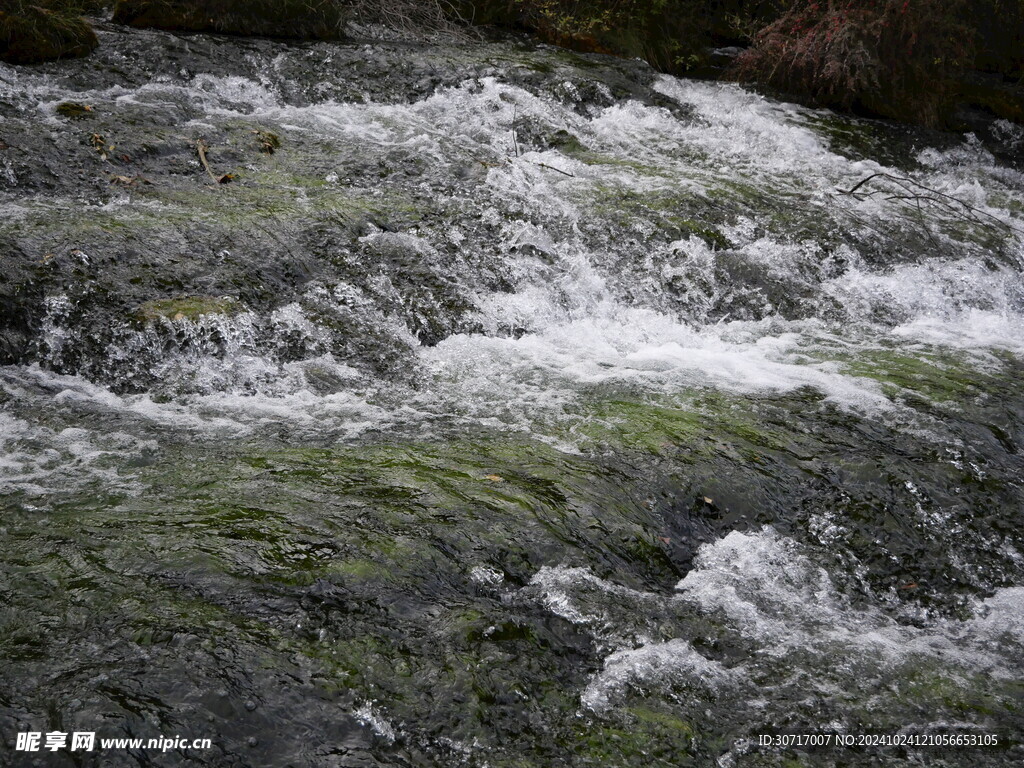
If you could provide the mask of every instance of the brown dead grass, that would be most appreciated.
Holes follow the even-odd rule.
[[[99,43],[91,27],[79,14],[76,7],[69,3],[29,3],[16,0],[0,11],[0,60],[16,64],[28,64],[68,57],[84,56],[93,50]]]

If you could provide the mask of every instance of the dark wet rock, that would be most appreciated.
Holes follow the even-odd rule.
[[[537,117],[528,117],[517,121],[515,126],[516,140],[523,150],[537,150],[560,149],[568,153],[582,151],[584,148],[578,138],[565,129],[546,122]]]
[[[959,80],[958,99],[962,105],[978,108],[997,118],[1014,122],[1024,125],[1024,84],[1007,80],[999,75],[973,72],[966,75]]]

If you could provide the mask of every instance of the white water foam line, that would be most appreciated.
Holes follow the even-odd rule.
[[[0,493],[22,493],[31,498],[45,496],[54,492],[85,488],[93,484],[103,487],[106,492],[133,494],[141,492],[141,485],[109,464],[115,460],[119,463],[126,459],[149,457],[159,450],[155,441],[138,438],[123,432],[99,432],[78,427],[48,428],[0,411]]]
[[[315,393],[298,383],[291,391],[258,394],[224,390],[165,399],[148,393],[119,395],[80,376],[61,375],[34,366],[0,368],[0,386],[19,399],[21,406],[60,408],[66,418],[81,420],[113,420],[126,423],[126,428],[154,432],[156,441],[163,429],[184,435],[193,434],[208,439],[238,439],[254,434],[263,428],[285,426],[292,435],[331,435],[342,441],[354,439],[368,431],[387,430],[397,422],[419,417],[412,409],[389,409],[369,403],[367,392],[343,390],[326,394]],[[352,372],[350,368],[328,357],[287,365],[285,373],[302,383],[311,369],[321,365],[339,376]]]
[[[597,712],[605,711],[613,706],[613,700],[631,687],[642,687],[654,680],[672,685],[678,698],[680,688],[688,687],[696,691],[695,700],[703,700],[714,695],[721,688],[737,681],[738,673],[700,654],[686,640],[675,639],[662,643],[652,643],[635,648],[617,651],[605,659],[603,670],[589,684],[581,695],[581,704],[586,709]]]

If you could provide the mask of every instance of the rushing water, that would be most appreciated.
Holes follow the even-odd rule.
[[[587,57],[513,41],[454,46],[286,44],[107,30],[94,57],[33,68],[0,67],[0,256],[3,260],[0,390],[0,658],[0,723],[5,765],[390,766],[570,766],[1013,765],[1024,759],[1024,557],[1022,551],[1024,411],[1024,130],[999,122],[983,137],[933,134],[806,110],[723,85],[656,76],[639,63]],[[14,753],[18,731],[96,731],[99,736],[211,738],[211,750]],[[764,747],[760,734],[996,736],[998,746]],[[78,120],[54,112],[68,99],[93,108]]]

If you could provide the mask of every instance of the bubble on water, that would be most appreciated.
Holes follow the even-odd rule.
[[[672,686],[674,699],[681,697],[680,688],[693,689],[697,700],[703,700],[716,692],[718,688],[734,681],[737,676],[735,672],[701,655],[686,640],[675,639],[662,643],[656,643],[618,651],[605,659],[602,671],[592,678],[581,696],[582,707],[599,712],[608,709],[616,697],[632,686],[648,688],[653,684],[663,687]]]
[[[370,728],[375,734],[383,739],[389,744],[393,744],[396,739],[396,733],[394,728],[391,724],[381,713],[374,703],[365,702],[357,708],[352,713],[361,724]]]
[[[476,565],[470,571],[470,578],[475,582],[484,586],[494,587],[504,583],[504,575],[499,571],[486,565]]]

